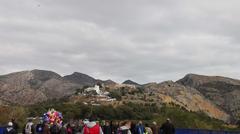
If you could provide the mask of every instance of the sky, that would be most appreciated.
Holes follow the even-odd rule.
[[[240,19],[239,15],[240,9],[240,0],[234,0],[10,0],[9,0],[0,0],[0,75],[12,72],[35,69],[50,70],[61,74],[62,76],[78,72],[84,73],[99,79],[111,79],[117,82],[121,82],[128,79],[134,80],[139,83],[158,82],[169,80],[177,80],[189,73],[224,76],[240,79]]]

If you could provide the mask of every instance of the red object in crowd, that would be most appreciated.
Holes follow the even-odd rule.
[[[89,129],[86,125],[84,128],[84,134],[99,134],[100,132],[100,127],[97,123],[94,127],[90,128]]]

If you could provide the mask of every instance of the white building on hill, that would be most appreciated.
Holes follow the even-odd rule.
[[[90,87],[85,89],[86,92],[95,91],[97,91],[95,92],[99,95],[101,95],[101,91],[99,86],[97,85],[93,86],[95,87]]]

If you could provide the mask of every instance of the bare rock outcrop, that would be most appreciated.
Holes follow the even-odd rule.
[[[210,117],[218,119],[225,121],[228,121],[230,117],[227,113],[222,110],[217,106],[209,100],[204,97],[200,92],[195,89],[190,87],[186,87],[180,84],[170,81],[169,81],[157,84],[151,84],[145,85],[145,90],[153,92],[158,95],[158,96],[163,103],[165,103],[177,105],[184,108],[189,111],[196,112],[202,112],[206,114]]]

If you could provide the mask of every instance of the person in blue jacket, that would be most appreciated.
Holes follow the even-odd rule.
[[[143,129],[145,128],[142,123],[142,121],[139,121],[135,128],[135,130],[136,134],[144,134],[145,130]]]

